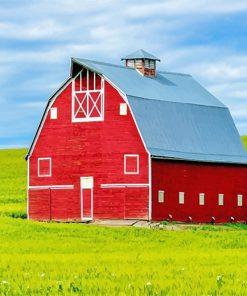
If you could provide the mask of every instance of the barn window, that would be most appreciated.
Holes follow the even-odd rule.
[[[139,155],[133,154],[125,154],[124,157],[124,174],[139,174]]]
[[[219,194],[218,197],[218,204],[219,206],[223,206],[224,204],[224,194]]]
[[[158,193],[158,202],[160,203],[164,203],[164,191],[159,190]]]
[[[51,176],[51,158],[38,158],[38,177],[47,177]]]
[[[238,193],[237,199],[237,203],[239,207],[240,205],[240,208],[243,204],[243,195],[239,194]]]
[[[89,70],[84,69],[76,75],[73,81],[72,102],[72,122],[81,122],[96,121],[100,121],[104,120],[104,81],[102,77],[96,73]]]
[[[185,196],[184,192],[179,192],[179,204],[184,204],[184,194]]]
[[[57,119],[57,108],[56,107],[52,107],[50,110],[50,119]]]
[[[204,193],[200,193],[199,196],[199,205],[204,205],[205,203],[205,194]]]
[[[127,104],[125,103],[120,103],[120,115],[127,115]]]

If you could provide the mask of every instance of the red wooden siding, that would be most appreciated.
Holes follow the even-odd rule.
[[[176,221],[188,221],[188,217],[191,216],[193,221],[198,222],[210,222],[212,217],[216,218],[216,222],[225,222],[229,221],[231,216],[238,221],[247,221],[247,167],[211,164],[203,164],[187,162],[152,160],[152,220],[166,220],[168,215],[172,215],[172,219]],[[164,190],[164,203],[158,203],[158,190]],[[205,205],[199,205],[199,193],[205,193]],[[224,205],[220,206],[218,203],[218,194],[224,194]],[[238,194],[243,194],[243,207],[237,205]],[[184,204],[179,204],[179,192],[184,192]]]
[[[125,102],[116,89],[105,81],[104,114],[104,121],[86,122],[72,122],[72,105],[71,101],[72,87],[70,83],[56,99],[51,107],[57,107],[58,118],[54,120],[47,116],[30,159],[30,186],[74,185],[74,189],[67,190],[63,189],[52,189],[52,219],[81,219],[81,198],[80,177],[86,176],[92,176],[94,180],[93,196],[94,218],[148,218],[148,187],[138,188],[102,188],[101,184],[148,184],[148,155],[143,144],[129,109],[126,116],[120,116],[119,111],[120,104]],[[48,219],[48,201],[43,202],[49,194],[44,190],[29,190],[29,197],[30,219]],[[124,174],[124,154],[139,154],[139,174]],[[52,159],[52,177],[38,177],[37,159],[42,157],[48,157]],[[44,207],[47,202],[47,207],[39,211],[38,206]],[[133,202],[133,211],[130,207]]]

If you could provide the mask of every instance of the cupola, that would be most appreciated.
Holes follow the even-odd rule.
[[[152,77],[156,76],[156,61],[160,61],[161,60],[147,52],[142,49],[139,50],[134,52],[121,59],[125,61],[125,65],[130,68],[134,68],[139,71],[142,75],[150,77]]]

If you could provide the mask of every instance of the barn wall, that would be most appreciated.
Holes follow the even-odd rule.
[[[158,160],[152,160],[152,220],[166,220],[170,214],[173,220],[178,221],[187,221],[190,215],[195,222],[210,222],[213,215],[216,219],[216,222],[228,222],[231,216],[240,221],[247,221],[247,167],[235,166],[229,165],[203,164],[187,162],[166,161]],[[164,191],[164,203],[158,203],[158,190]],[[199,205],[199,193],[205,193],[205,205]],[[237,194],[243,194],[243,207],[237,205]],[[224,205],[218,205],[218,194],[224,194]],[[184,192],[184,204],[179,204],[179,192]]]
[[[52,193],[52,203],[54,212],[50,215],[57,219],[80,219],[81,214],[80,187],[80,176],[94,176],[93,200],[94,208],[94,218],[141,218],[146,219],[148,215],[148,187],[138,188],[101,188],[103,184],[148,184],[148,155],[142,142],[129,109],[126,116],[119,116],[119,105],[125,101],[109,83],[105,82],[105,100],[104,121],[92,122],[71,122],[71,104],[72,84],[68,85],[64,91],[58,96],[51,107],[57,107],[59,117],[53,121],[48,114],[30,159],[30,177],[29,186],[74,185],[74,189],[67,190],[61,189],[54,189]],[[48,218],[44,205],[41,210],[35,209],[41,204],[48,194],[43,191],[29,189],[30,204],[30,218],[39,219]],[[140,163],[139,175],[124,175],[124,154],[138,154]],[[52,175],[48,177],[38,177],[38,160],[42,157],[50,157],[52,161]],[[68,204],[71,208],[68,214]],[[135,209],[131,210],[132,204]]]

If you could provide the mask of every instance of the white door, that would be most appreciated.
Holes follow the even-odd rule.
[[[94,180],[92,176],[88,177],[81,177],[80,180],[81,190],[81,219],[84,220],[92,220],[93,218],[93,190]]]

